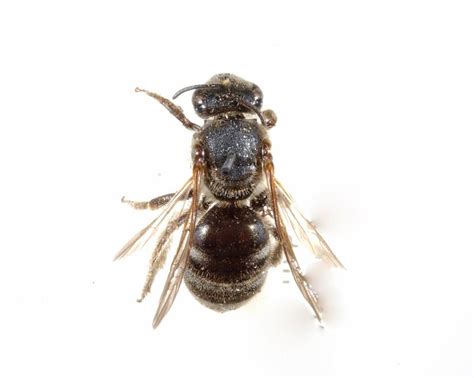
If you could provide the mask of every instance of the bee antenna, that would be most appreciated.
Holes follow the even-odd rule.
[[[173,95],[172,99],[176,99],[179,96],[185,92],[192,90],[194,90],[204,88],[211,88],[220,87],[223,85],[219,84],[197,84],[199,85],[194,85],[182,88]]]
[[[265,128],[269,128],[269,126],[268,126],[265,118],[260,110],[255,106],[245,101],[239,100],[239,104],[240,104],[245,107],[257,114],[262,124]]]

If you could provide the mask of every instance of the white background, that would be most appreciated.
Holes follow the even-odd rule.
[[[472,263],[473,243],[472,168],[474,8],[469,1],[317,2],[199,1],[100,2],[20,1],[0,4],[0,147],[1,168],[0,339],[0,376],[113,377],[264,375],[339,375],[472,374]],[[316,324],[295,285],[283,285],[284,274],[278,267],[261,297],[240,310],[222,315],[200,306],[183,286],[172,310],[156,332],[150,326],[163,281],[158,281],[150,297],[141,305],[136,303],[147,268],[147,254],[139,254],[119,263],[111,263],[115,251],[153,216],[122,207],[120,197],[145,199],[177,189],[190,174],[189,148],[192,135],[150,98],[133,92],[137,84],[170,97],[178,88],[203,82],[218,72],[232,72],[258,84],[264,90],[265,106],[275,110],[280,120],[271,133],[277,173],[309,217],[314,220],[348,270],[345,275],[317,274],[318,267],[305,265],[328,310],[325,330]],[[188,93],[177,101],[194,121]]]

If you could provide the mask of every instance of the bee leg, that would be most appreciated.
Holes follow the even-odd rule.
[[[141,303],[148,293],[150,293],[153,282],[155,277],[158,270],[162,268],[166,260],[166,256],[171,242],[171,234],[179,227],[183,224],[188,214],[187,212],[181,216],[171,221],[156,245],[149,263],[149,268],[144,286],[140,298],[136,300]]]
[[[265,217],[269,216],[273,218],[273,215],[271,209],[271,203],[268,197],[268,192],[265,190],[251,200],[251,207],[255,210],[261,212],[261,217]]]
[[[169,193],[171,194],[166,194],[155,198],[149,201],[140,202],[136,201],[132,201],[127,199],[124,197],[122,197],[121,202],[127,204],[136,209],[140,209],[156,210],[160,208],[171,200],[175,194],[176,193]]]
[[[275,266],[279,265],[282,259],[282,252],[283,252],[282,248],[276,228],[272,228],[270,231],[272,238],[275,241],[271,244],[272,246],[272,250],[270,251],[270,255],[269,259],[271,266]]]
[[[143,287],[141,295],[137,302],[142,302],[148,293],[150,293],[153,282],[157,272],[161,268],[162,268],[166,259],[167,252],[169,245],[170,240],[167,240],[164,245],[160,245],[160,243],[156,246],[152,256],[150,260],[149,267],[144,286]],[[161,240],[165,240],[164,238]]]
[[[137,87],[134,92],[143,92],[156,100],[161,104],[176,118],[187,128],[194,131],[197,131],[201,129],[200,125],[195,124],[188,119],[184,114],[183,110],[169,99],[165,98],[158,94]]]

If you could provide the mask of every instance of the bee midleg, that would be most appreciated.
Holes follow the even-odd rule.
[[[165,262],[167,253],[171,240],[171,234],[179,227],[183,224],[185,220],[188,215],[187,211],[186,213],[170,221],[167,227],[159,238],[149,262],[149,268],[144,286],[140,298],[136,301],[141,302],[150,291],[155,277],[158,270],[162,268]]]
[[[274,220],[271,209],[271,204],[269,198],[269,194],[267,190],[264,190],[252,199],[251,204],[252,208],[260,213],[263,220],[269,232],[270,238],[271,247],[269,255],[269,261],[272,266],[276,266],[280,263],[282,258],[283,252],[279,237],[278,232],[274,224]]]
[[[269,256],[269,261],[272,266],[276,266],[279,265],[282,259],[283,253],[282,247],[279,238],[277,230],[274,227],[269,230],[271,236],[272,244],[271,250]]]
[[[122,203],[125,203],[136,209],[142,210],[140,209],[156,210],[167,204],[173,197],[176,193],[170,193],[155,198],[149,201],[139,202],[141,201],[133,201],[129,200],[124,197],[121,198]]]

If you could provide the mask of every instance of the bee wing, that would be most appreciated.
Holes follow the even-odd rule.
[[[190,201],[186,201],[189,197],[190,192],[192,189],[192,179],[189,179],[183,186],[164,207],[158,217],[140,231],[128,242],[122,248],[115,256],[114,260],[120,259],[131,254],[137,250],[143,248],[150,240],[160,238],[160,236],[165,236],[167,225],[175,219],[181,214],[185,213],[187,207],[189,208]],[[184,200],[183,207],[177,205]]]
[[[333,253],[329,246],[317,230],[313,223],[304,217],[297,207],[295,206],[291,197],[278,180],[275,180],[278,203],[280,207],[282,215],[284,219],[284,223],[292,228],[294,235],[305,244],[307,248],[313,252],[316,257],[322,259],[330,265],[337,267],[344,268],[342,264]]]
[[[317,318],[321,323],[322,317],[322,308],[319,303],[316,293],[312,289],[303,274],[295,255],[291,241],[282,215],[281,204],[284,206],[285,202],[281,200],[282,195],[278,196],[277,183],[274,176],[274,169],[273,162],[270,160],[265,163],[265,171],[267,182],[271,196],[271,203],[276,229],[287,261],[291,272],[299,289],[306,300],[313,310]],[[269,156],[267,159],[271,159]]]
[[[199,190],[201,186],[201,168],[195,164],[193,171],[192,186],[192,200],[190,210],[187,215],[176,254],[172,262],[168,276],[161,296],[158,308],[153,319],[153,327],[156,328],[160,323],[171,307],[173,303],[183,279],[192,245],[192,242],[195,229],[198,209],[198,203],[200,196]]]

